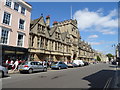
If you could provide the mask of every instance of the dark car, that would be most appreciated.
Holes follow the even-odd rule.
[[[84,62],[84,66],[90,65],[89,64],[89,63],[85,61],[82,62]]]
[[[114,61],[113,60],[112,65],[117,65],[117,63],[118,62]]]
[[[53,62],[51,66],[51,69],[59,69],[59,70],[63,68],[68,68],[68,66],[63,62],[59,61],[57,62]]]

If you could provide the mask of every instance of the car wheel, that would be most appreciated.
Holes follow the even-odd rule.
[[[43,71],[46,72],[47,72],[47,68],[44,68]]]
[[[29,74],[33,73],[33,70],[31,69],[30,68],[28,72]]]

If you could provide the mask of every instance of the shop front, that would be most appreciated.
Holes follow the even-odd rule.
[[[11,60],[15,61],[16,59],[21,60],[27,60],[28,58],[28,49],[19,47],[8,46],[6,45],[1,45],[2,47],[2,61]]]

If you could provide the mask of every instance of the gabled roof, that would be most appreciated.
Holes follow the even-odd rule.
[[[49,31],[48,31],[50,35],[51,37],[55,31],[57,28],[58,27],[51,27]]]
[[[31,23],[30,28],[30,29],[34,28],[34,27],[43,17],[42,15],[41,17],[32,21],[32,19],[30,25]]]

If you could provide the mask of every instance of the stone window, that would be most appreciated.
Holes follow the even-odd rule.
[[[45,49],[48,49],[48,40],[46,38],[45,43]]]
[[[41,37],[41,41],[40,46],[42,48],[44,48],[44,39],[45,38]]]
[[[37,41],[37,47],[40,48],[40,38],[38,36]]]
[[[55,42],[55,50],[57,50],[57,42]]]

